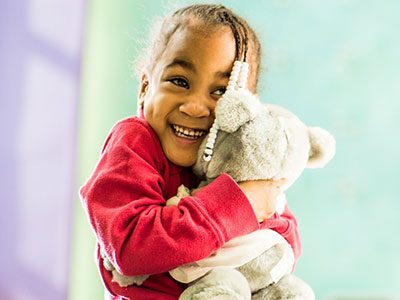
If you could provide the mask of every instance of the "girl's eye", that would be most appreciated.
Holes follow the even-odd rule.
[[[187,80],[186,80],[182,78],[175,78],[168,80],[175,85],[181,87],[188,89],[189,88],[189,84],[188,84]]]
[[[217,90],[213,91],[213,94],[217,96],[221,96],[225,93],[226,89],[226,87],[223,87],[219,88]]]

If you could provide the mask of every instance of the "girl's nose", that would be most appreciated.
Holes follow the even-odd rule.
[[[207,103],[203,100],[197,99],[199,100],[191,100],[187,99],[189,100],[184,102],[179,108],[180,112],[181,112],[191,117],[195,117],[197,118],[210,116],[210,109],[207,105]]]

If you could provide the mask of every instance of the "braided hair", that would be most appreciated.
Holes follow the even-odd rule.
[[[145,69],[151,73],[156,63],[160,58],[173,34],[180,28],[186,26],[193,25],[198,27],[206,32],[223,27],[230,27],[235,41],[236,49],[236,60],[242,61],[246,61],[250,64],[248,87],[251,91],[256,92],[260,69],[261,57],[261,48],[259,40],[253,29],[248,24],[244,19],[236,14],[231,10],[222,5],[208,4],[196,4],[179,9],[164,19],[155,30],[153,39],[149,45],[149,51],[144,51],[146,56],[141,58],[142,62],[141,71]]]

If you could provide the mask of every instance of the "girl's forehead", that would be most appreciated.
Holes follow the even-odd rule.
[[[229,64],[233,63],[236,55],[236,48],[235,41],[231,32],[225,28],[221,28],[207,33],[201,30],[201,31],[195,28],[179,28],[171,37],[162,56],[165,60],[170,61],[176,60],[176,58],[185,58],[193,63],[201,63],[199,64],[207,63],[211,61],[224,63],[229,62]]]

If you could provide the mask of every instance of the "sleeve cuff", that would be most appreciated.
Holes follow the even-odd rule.
[[[259,224],[255,215],[252,207],[247,198],[236,182],[227,174],[223,173],[212,182],[198,191],[193,197],[198,198],[198,203],[206,212],[206,214],[214,224],[214,226],[222,239],[222,242],[225,243],[232,238],[250,233],[259,228]]]

